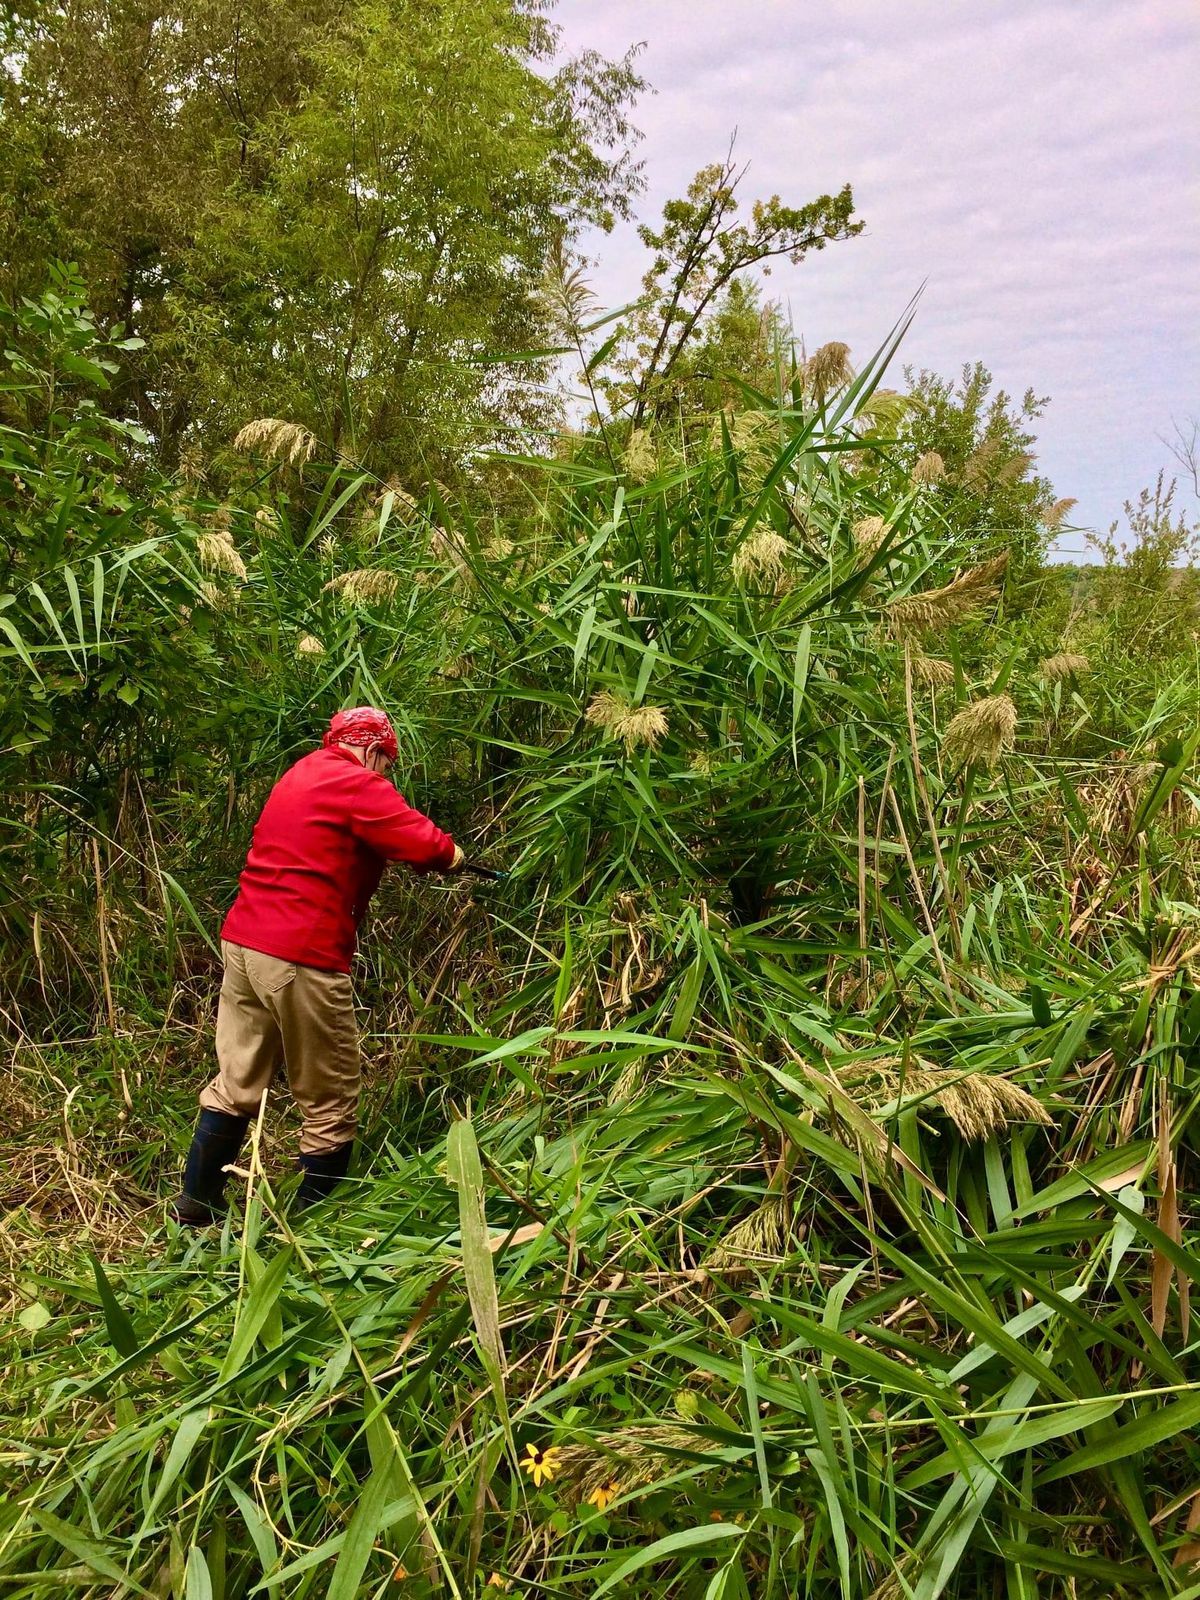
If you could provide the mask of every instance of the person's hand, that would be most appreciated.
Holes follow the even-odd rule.
[[[459,845],[455,844],[454,850],[454,854],[451,861],[445,870],[452,874],[461,871],[466,859],[464,852]]]

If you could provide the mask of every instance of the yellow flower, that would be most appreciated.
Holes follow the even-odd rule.
[[[543,1481],[551,1481],[558,1468],[559,1448],[551,1446],[543,1450],[529,1443],[526,1447],[526,1458],[520,1463],[523,1470],[532,1477],[535,1485],[539,1487]]]
[[[613,1480],[597,1487],[587,1499],[587,1503],[596,1507],[598,1511],[603,1512],[607,1506],[619,1493],[619,1484]]]

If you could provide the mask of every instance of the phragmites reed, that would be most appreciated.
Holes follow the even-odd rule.
[[[1072,652],[1061,652],[1046,658],[1040,662],[1039,673],[1044,680],[1051,683],[1062,681],[1067,678],[1084,676],[1091,671],[1091,664],[1085,655]]]
[[[861,431],[870,431],[897,425],[911,404],[907,395],[891,389],[879,389],[865,399],[858,408],[856,421],[868,425]]]
[[[643,744],[654,750],[668,731],[668,719],[663,707],[648,705],[633,707],[621,697],[603,689],[594,695],[585,712],[585,722],[624,742],[627,752]]]
[[[378,491],[374,498],[375,507],[381,506],[388,497],[392,496],[392,513],[399,512],[404,520],[408,520],[417,515],[419,509],[417,500],[395,479],[389,479]]]
[[[961,482],[968,488],[978,493],[984,490],[996,474],[998,467],[998,457],[1002,449],[1001,441],[997,439],[983,441],[964,463],[961,473]]]
[[[197,541],[197,554],[201,564],[207,572],[224,573],[243,581],[247,578],[247,571],[244,561],[234,546],[228,524],[228,512],[220,512],[211,526],[199,534]]]
[[[923,453],[914,464],[911,474],[911,483],[916,484],[928,484],[940,481],[945,475],[945,463],[940,453],[935,450]]]
[[[574,1501],[588,1503],[601,1490],[607,1500],[671,1474],[683,1466],[716,1456],[721,1447],[712,1440],[675,1424],[632,1425],[618,1432],[604,1433],[585,1443],[558,1446],[558,1470]]]
[[[804,364],[803,375],[807,386],[822,402],[828,394],[849,383],[854,375],[849,359],[850,350],[848,345],[839,341],[830,341],[818,349]]]
[[[912,659],[913,678],[922,685],[933,688],[949,687],[953,685],[955,680],[955,670],[952,662],[940,658],[927,656],[922,653],[915,653]]]
[[[398,585],[398,575],[387,570],[366,568],[352,570],[334,577],[323,586],[325,591],[335,593],[345,602],[352,605],[362,605],[388,603],[394,599]]]
[[[875,554],[883,543],[888,530],[886,519],[881,516],[871,516],[857,520],[852,527],[852,535],[855,545],[862,554],[869,557]]]
[[[739,546],[732,557],[731,568],[734,578],[743,583],[756,578],[771,580],[779,577],[783,570],[785,557],[790,553],[790,547],[786,539],[772,530],[760,528],[754,530]]]
[[[506,561],[513,553],[516,547],[512,540],[502,535],[494,535],[483,548],[483,555],[488,561],[499,562]]]
[[[213,610],[230,610],[238,604],[238,594],[223,587],[210,580],[206,579],[201,581],[198,587],[204,602]]]
[[[279,461],[299,470],[314,456],[318,442],[312,433],[301,425],[277,418],[261,418],[246,424],[234,438],[234,448],[240,452],[257,454]]]
[[[1008,561],[1008,552],[1004,553],[962,574],[944,587],[892,600],[885,608],[885,626],[890,637],[900,641],[927,633],[940,633],[982,609],[995,595]]]
[[[873,1114],[898,1100],[905,1106],[917,1101],[938,1106],[967,1140],[980,1141],[1003,1131],[1013,1122],[1051,1123],[1052,1117],[1038,1097],[1002,1076],[984,1072],[966,1072],[938,1067],[919,1057],[905,1069],[899,1057],[885,1056],[851,1063],[838,1069],[836,1075],[847,1092]]]
[[[279,518],[274,509],[268,506],[260,506],[255,513],[254,519],[256,526],[269,532],[277,530],[279,526]]]
[[[943,750],[950,759],[966,765],[994,766],[1005,752],[1013,748],[1017,719],[1016,707],[1010,697],[1002,693],[973,702],[957,712],[946,727],[942,741]]]
[[[786,1253],[791,1219],[791,1209],[782,1193],[770,1193],[758,1207],[720,1239],[704,1259],[704,1268],[713,1271],[745,1270],[759,1264],[774,1264]]]
[[[1033,462],[1034,458],[1029,452],[1019,452],[1003,463],[996,475],[998,483],[1011,484],[1021,480]]]
[[[657,453],[648,431],[644,429],[637,429],[632,432],[624,451],[622,461],[625,471],[631,479],[640,484],[645,482],[654,475],[657,469]]]
[[[571,264],[564,240],[560,236],[553,244],[544,267],[539,299],[556,334],[575,340],[580,336],[582,322],[591,312],[595,304],[595,297],[583,274],[582,263]]]
[[[1048,509],[1043,519],[1045,527],[1053,532],[1060,529],[1065,518],[1078,502],[1074,497],[1065,497],[1055,501]]]
[[[310,634],[305,634],[300,637],[296,647],[296,654],[301,657],[315,658],[325,656],[326,648],[320,639]]]

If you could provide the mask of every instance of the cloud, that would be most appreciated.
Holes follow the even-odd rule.
[[[850,180],[867,231],[794,267],[777,266],[766,287],[785,302],[809,346],[840,336],[862,360],[877,347],[922,281],[925,294],[900,359],[947,373],[980,358],[1010,392],[1032,388],[1052,401],[1040,428],[1040,463],[1061,492],[1078,496],[1080,521],[1104,527],[1169,458],[1159,439],[1174,417],[1200,411],[1200,117],[1194,87],[1200,63],[1200,12],[1183,0],[991,0],[948,7],[943,0],[830,0],[820,8],[784,0],[570,0],[559,12],[568,51],[590,45],[615,55],[644,37],[643,69],[656,90],[639,108],[650,189],[638,209],[648,219],[707,162],[721,157],[736,126],[738,158],[751,166],[742,192],[801,202]],[[646,262],[632,228],[589,240],[598,292],[614,305],[633,297]]]

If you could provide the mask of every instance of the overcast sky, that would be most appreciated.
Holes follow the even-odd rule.
[[[568,52],[592,46],[611,56],[644,39],[641,67],[653,88],[637,108],[648,182],[638,218],[656,220],[664,199],[682,193],[697,167],[722,157],[735,127],[738,159],[749,163],[742,203],[775,193],[796,204],[851,182],[866,232],[794,266],[777,263],[766,287],[785,303],[809,348],[838,337],[860,361],[874,352],[923,280],[928,285],[900,359],[948,374],[980,358],[1003,386],[1021,395],[1028,386],[1052,401],[1039,427],[1039,465],[1061,494],[1079,497],[1074,521],[1104,528],[1171,457],[1158,437],[1200,407],[1200,4],[1191,0],[727,0],[562,0],[556,13]],[[634,299],[647,262],[631,226],[585,241],[598,264],[589,277],[606,304]],[[1068,533],[1064,555],[1081,542]]]

